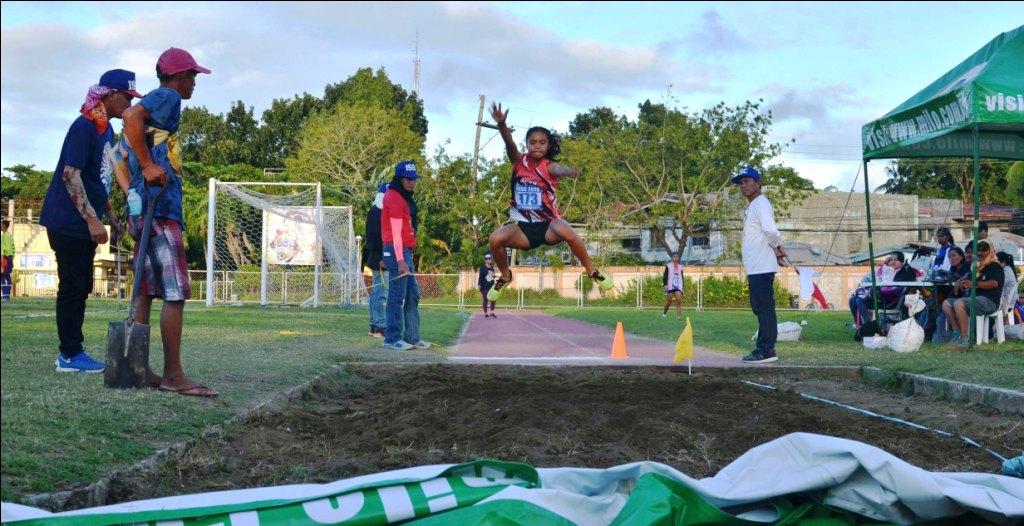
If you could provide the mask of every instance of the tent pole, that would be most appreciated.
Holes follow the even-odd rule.
[[[864,177],[868,238],[869,260],[869,271],[872,285],[871,290],[872,306],[874,319],[879,325],[877,299],[878,293],[876,276],[874,266],[873,235],[871,216],[870,188],[868,170],[868,160],[863,160],[864,172]]]
[[[976,122],[972,128],[973,150],[974,213],[972,242],[974,246],[974,255],[972,259],[971,280],[971,299],[969,307],[968,330],[968,350],[972,350],[977,339],[976,334],[977,329],[975,320],[976,313],[977,271],[979,259],[979,248],[978,243],[980,212],[980,167],[979,134],[978,126]]]

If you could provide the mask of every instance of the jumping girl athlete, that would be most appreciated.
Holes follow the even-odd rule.
[[[489,241],[494,260],[500,271],[500,276],[488,293],[488,299],[496,299],[503,288],[511,282],[513,278],[507,261],[506,246],[526,251],[542,245],[554,245],[565,241],[583,265],[588,275],[605,291],[612,287],[611,281],[604,278],[593,266],[583,241],[572,227],[562,219],[557,207],[555,191],[559,181],[567,177],[579,177],[580,170],[559,165],[555,160],[560,151],[559,138],[543,127],[532,127],[526,132],[527,152],[521,154],[506,123],[508,110],[502,111],[500,104],[492,104],[491,114],[497,125],[504,141],[509,159],[513,167],[511,182],[512,197],[509,212],[510,218],[517,223],[504,225],[490,234]]]

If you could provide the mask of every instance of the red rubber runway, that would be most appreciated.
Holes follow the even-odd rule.
[[[480,311],[474,313],[458,342],[452,348],[447,360],[457,363],[488,363],[538,365],[648,365],[673,366],[674,342],[665,341],[631,335],[627,325],[624,330],[629,359],[610,359],[614,331],[597,325],[527,310],[498,310],[497,318],[485,319]],[[739,367],[748,366],[738,356],[715,352],[695,345],[693,367]],[[679,324],[678,318],[668,317],[664,322]],[[685,362],[677,366],[685,367]]]

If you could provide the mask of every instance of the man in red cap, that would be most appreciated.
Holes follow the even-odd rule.
[[[161,332],[164,355],[164,368],[162,378],[147,370],[149,384],[159,384],[159,389],[190,396],[215,397],[217,392],[187,377],[182,369],[180,353],[184,303],[191,295],[182,234],[184,223],[182,208],[182,170],[178,133],[182,99],[191,99],[197,74],[212,72],[199,65],[188,52],[177,48],[170,48],[158,58],[156,69],[161,86],[150,92],[124,115],[124,134],[130,149],[127,160],[127,170],[118,170],[118,182],[126,194],[149,195],[130,222],[133,235],[138,236],[142,229],[142,219],[148,206],[155,206],[152,234],[147,254],[134,256],[145,258],[144,275],[140,292],[136,321],[148,324],[152,298],[162,298]],[[167,185],[161,195],[160,188]]]
[[[56,327],[60,343],[58,356],[55,362],[56,372],[103,372],[104,364],[90,357],[83,347],[84,338],[82,330],[87,299],[93,288],[93,262],[97,246],[108,242],[108,234],[100,219],[105,215],[116,238],[120,226],[110,206],[109,195],[115,158],[114,134],[108,119],[122,117],[134,97],[140,96],[135,90],[135,74],[121,68],[104,73],[97,84],[91,86],[80,109],[81,114],[72,124],[64,140],[58,162],[43,203],[39,223],[47,229],[48,241],[55,254],[59,278],[56,302]]]

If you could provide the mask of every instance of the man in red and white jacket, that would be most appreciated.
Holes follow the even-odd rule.
[[[381,218],[381,233],[383,249],[383,260],[392,279],[388,289],[384,348],[392,350],[427,349],[431,345],[420,338],[419,330],[420,322],[418,308],[420,293],[414,271],[413,252],[417,245],[416,232],[418,222],[416,205],[413,195],[418,177],[415,164],[411,161],[402,161],[396,165],[395,174],[384,197]]]

